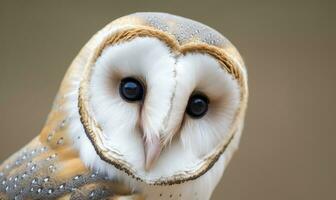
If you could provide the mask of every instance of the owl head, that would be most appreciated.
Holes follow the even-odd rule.
[[[212,28],[192,20],[164,13],[136,13],[118,19],[109,24],[92,37],[82,49],[71,65],[61,87],[62,94],[66,97],[66,108],[69,116],[70,134],[74,144],[85,164],[94,169],[110,173],[122,172],[123,175],[142,182],[155,185],[176,184],[196,179],[206,173],[222,158],[220,169],[224,169],[238,145],[242,129],[248,94],[246,69],[241,57],[233,45],[224,37]]]

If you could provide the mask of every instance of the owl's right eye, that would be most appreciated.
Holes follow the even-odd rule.
[[[125,100],[131,102],[139,101],[143,99],[144,95],[144,88],[142,84],[139,80],[136,79],[131,77],[127,77],[127,78],[122,79],[119,88],[119,92],[121,97]]]

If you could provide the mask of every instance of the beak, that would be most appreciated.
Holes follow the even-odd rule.
[[[159,157],[162,149],[159,136],[153,136],[151,139],[147,140],[144,141],[145,151],[145,170],[148,171],[150,170],[153,165]]]

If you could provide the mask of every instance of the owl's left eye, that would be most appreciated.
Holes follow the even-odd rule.
[[[122,79],[119,87],[119,92],[121,97],[125,100],[130,102],[139,101],[143,99],[144,95],[144,88],[140,81],[136,79],[131,77],[127,77],[127,78]]]
[[[192,117],[195,118],[200,118],[204,116],[207,113],[208,109],[209,100],[205,95],[199,94],[194,94],[196,95],[192,95],[189,100],[188,103],[186,110],[187,114]]]

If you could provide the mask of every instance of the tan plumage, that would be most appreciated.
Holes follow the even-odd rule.
[[[64,200],[69,199],[118,199],[125,199],[140,200],[142,197],[133,193],[130,189],[112,181],[106,180],[99,173],[93,172],[86,167],[80,159],[76,150],[72,148],[72,144],[67,134],[68,126],[65,113],[60,108],[65,105],[61,94],[66,92],[67,85],[63,84],[60,90],[60,94],[56,100],[54,108],[51,112],[45,125],[39,136],[32,140],[29,144],[5,161],[0,167],[1,177],[0,176],[1,188],[0,199],[43,199],[47,198]]]

